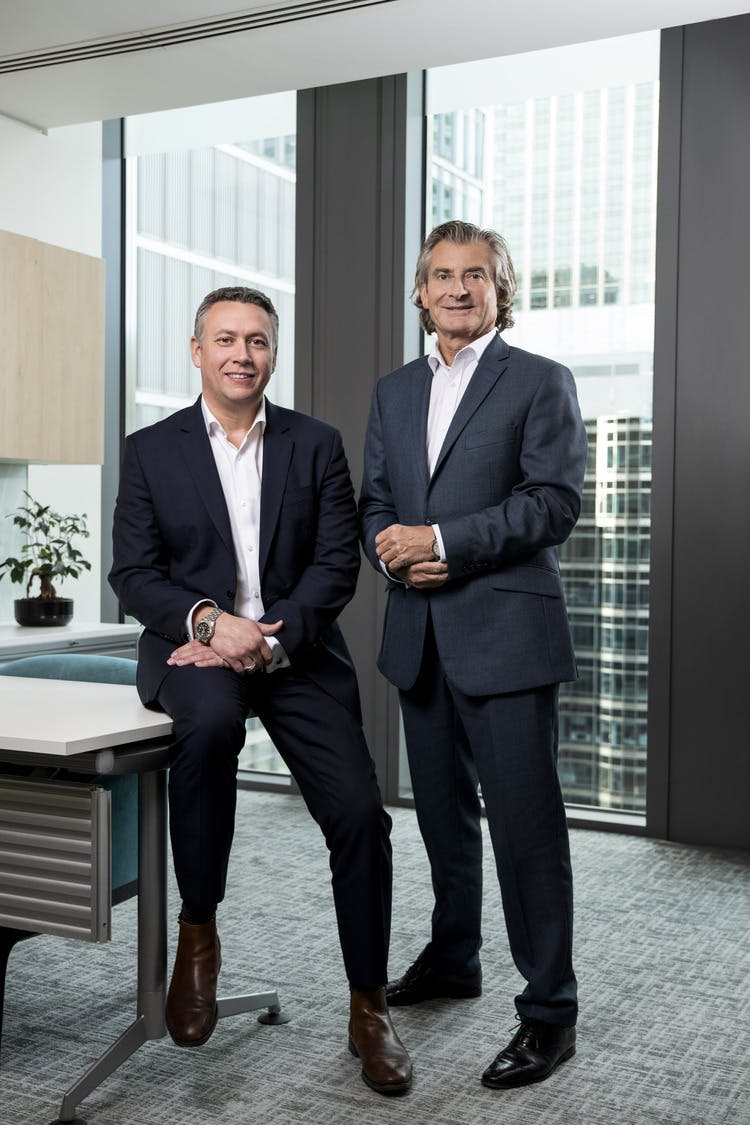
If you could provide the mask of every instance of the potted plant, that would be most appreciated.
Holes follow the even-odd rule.
[[[27,503],[8,516],[16,526],[26,533],[27,539],[20,549],[19,557],[8,557],[0,563],[0,578],[7,574],[11,581],[26,586],[26,596],[15,600],[14,605],[15,619],[19,625],[50,626],[68,624],[73,615],[73,599],[58,596],[54,583],[66,577],[77,578],[83,570],[91,570],[91,564],[85,560],[73,541],[80,537],[89,537],[86,515],[62,515],[32,498],[26,491]],[[34,581],[38,579],[39,593],[33,597],[31,592]]]

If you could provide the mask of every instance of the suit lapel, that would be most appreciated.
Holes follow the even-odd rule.
[[[426,357],[420,361],[420,365],[414,376],[414,395],[412,415],[413,434],[411,447],[413,451],[416,470],[414,483],[422,496],[429,482],[429,468],[426,437],[427,429],[432,373]]]
[[[273,404],[266,400],[266,424],[263,441],[263,468],[262,475],[259,553],[259,572],[262,577],[266,565],[270,548],[278,521],[290,462],[294,448],[294,442]]]
[[[235,556],[229,517],[224,496],[206,428],[199,398],[192,408],[188,411],[180,425],[179,435],[182,454],[189,474],[192,480],[210,519],[231,555]]]
[[[491,391],[507,367],[509,352],[508,345],[498,336],[485,350],[464,394],[448,429],[436,463],[432,478],[434,479],[461,433],[471,418]]]

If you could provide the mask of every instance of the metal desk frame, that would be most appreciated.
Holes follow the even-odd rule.
[[[58,1117],[49,1125],[86,1125],[85,1120],[75,1115],[76,1108],[87,1096],[149,1040],[162,1039],[166,1034],[165,1020],[167,940],[167,773],[170,736],[126,744],[116,748],[66,756],[0,749],[0,762],[71,768],[79,773],[102,774],[137,773],[139,791],[137,935],[137,999],[135,1020],[64,1094]],[[281,1010],[276,990],[218,999],[218,1014],[221,1018],[266,1008],[258,1022],[269,1024],[283,1024],[289,1019]]]

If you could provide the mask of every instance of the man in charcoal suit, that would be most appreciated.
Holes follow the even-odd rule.
[[[124,608],[146,627],[139,645],[138,690],[145,705],[163,708],[174,720],[174,743],[169,779],[170,829],[175,870],[182,902],[177,953],[167,1000],[166,1024],[175,1042],[184,1047],[205,1044],[217,1022],[216,988],[221,958],[215,915],[224,895],[235,817],[237,760],[245,739],[245,718],[253,710],[286,761],[328,845],[339,936],[350,989],[349,1049],[361,1059],[363,1079],[380,1094],[405,1093],[412,1079],[409,1057],[392,1026],[385,998],[391,898],[390,826],[362,730],[356,676],[336,619],[354,592],[359,566],[355,501],[340,436],[331,426],[268,402],[263,394],[275,366],[279,320],[271,301],[259,291],[237,286],[211,292],[198,308],[191,346],[193,362],[201,371],[202,395],[192,406],[127,438],[114,524],[114,563],[109,579]]]
[[[437,227],[425,241],[417,265],[414,295],[426,331],[437,335],[432,354],[383,377],[375,387],[366,438],[364,478],[360,503],[361,540],[372,565],[387,575],[388,595],[379,668],[398,687],[417,817],[430,862],[435,900],[430,941],[404,975],[387,986],[389,1005],[400,1006],[436,998],[471,998],[481,994],[482,847],[479,787],[489,823],[512,957],[526,984],[516,999],[518,1030],[481,1076],[485,1086],[502,1089],[544,1079],[575,1052],[577,990],[572,961],[572,880],[565,814],[556,769],[558,684],[577,676],[555,548],[570,535],[579,514],[587,444],[571,372],[553,361],[508,346],[497,330],[511,326],[515,279],[507,247],[498,234],[460,221]]]

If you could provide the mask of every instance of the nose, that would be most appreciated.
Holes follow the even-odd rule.
[[[250,362],[252,357],[250,341],[237,340],[235,344],[234,353],[232,358],[236,362],[246,364]]]
[[[450,295],[456,298],[462,297],[468,293],[468,291],[462,276],[454,276],[451,280],[449,288]]]

